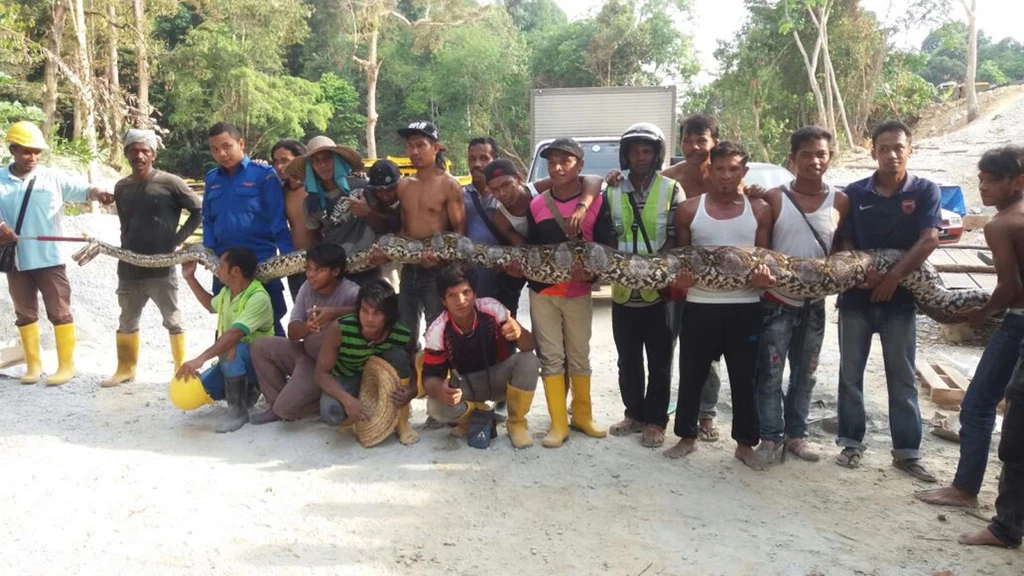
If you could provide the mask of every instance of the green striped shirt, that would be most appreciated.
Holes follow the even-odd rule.
[[[353,376],[361,374],[368,358],[394,348],[405,349],[411,338],[411,332],[405,325],[396,322],[385,339],[381,343],[372,344],[365,339],[361,333],[358,318],[358,312],[344,316],[339,320],[338,325],[342,336],[342,340],[333,374],[337,376]]]

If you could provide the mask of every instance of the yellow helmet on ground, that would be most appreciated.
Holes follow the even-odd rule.
[[[169,395],[172,403],[178,408],[182,410],[188,411],[197,409],[205,405],[215,403],[204,388],[199,378],[193,376],[189,376],[184,379],[176,377],[170,382],[169,391]]]
[[[13,124],[9,127],[5,136],[4,141],[10,144],[16,144],[28,148],[38,150],[47,150],[49,149],[41,129],[33,123],[28,121],[20,121]]]

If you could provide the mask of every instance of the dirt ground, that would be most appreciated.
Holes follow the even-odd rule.
[[[994,445],[981,499],[985,507],[974,513],[930,507],[914,499],[913,491],[926,486],[891,468],[884,373],[877,340],[866,374],[870,448],[859,471],[834,466],[834,434],[823,430],[822,421],[834,416],[839,357],[834,309],[822,353],[810,432],[825,456],[817,465],[793,461],[758,474],[732,458],[730,395],[725,386],[719,408],[724,439],[678,463],[640,446],[637,437],[596,440],[574,433],[564,448],[514,451],[503,434],[488,451],[477,451],[447,437],[446,431],[423,431],[417,445],[403,448],[393,439],[370,451],[315,420],[245,428],[229,436],[212,433],[223,406],[182,413],[168,402],[166,390],[171,368],[166,336],[155,308],[144,314],[139,381],[114,389],[99,389],[99,381],[115,368],[113,341],[117,324],[116,265],[102,256],[85,267],[69,266],[79,341],[79,378],[62,387],[26,386],[0,376],[0,540],[7,544],[0,558],[1,574],[460,574],[772,575],[925,574],[948,570],[958,575],[1024,574],[1024,555],[1017,551],[961,548],[954,540],[959,533],[984,527],[991,513],[999,467]],[[984,147],[1022,138],[1024,93],[1015,94],[977,124],[941,138],[921,139],[911,169],[964,184],[969,206],[978,205],[973,164]],[[621,417],[608,299],[596,300],[592,349],[595,415],[606,426]],[[919,317],[918,361],[948,361],[970,373],[981,354],[979,346],[952,346],[938,339],[938,325]],[[181,298],[193,355],[209,344],[215,324],[182,286]],[[924,458],[945,484],[952,481],[959,447],[925,433]],[[68,220],[68,231],[118,241],[117,217],[88,214]],[[0,275],[0,344],[16,340],[11,302]],[[852,157],[832,177],[851,180],[868,174],[871,159]],[[536,437],[543,434],[549,422],[542,391],[529,418]],[[55,362],[50,325],[44,323],[44,366],[52,372]],[[415,402],[413,420],[418,428],[425,417],[423,401]],[[939,410],[923,397],[921,407],[925,421]],[[21,367],[1,371],[17,378]]]
[[[837,449],[819,421],[834,415],[838,362],[836,326],[828,327],[812,414],[812,434],[827,458],[816,464],[790,461],[767,472],[755,473],[732,458],[732,441],[707,444],[685,462],[670,461],[631,438],[590,439],[575,433],[564,448],[514,451],[503,434],[488,451],[477,451],[448,438],[445,431],[421,431],[422,441],[410,448],[391,440],[370,451],[315,420],[245,428],[230,436],[212,433],[222,405],[184,414],[170,405],[165,391],[172,367],[157,311],[147,308],[143,322],[143,352],[138,381],[115,389],[99,389],[99,380],[114,369],[113,337],[117,317],[115,262],[102,256],[85,267],[69,266],[80,345],[77,356],[81,376],[64,387],[26,386],[0,377],[0,467],[3,471],[0,574],[186,574],[215,572],[229,574],[542,574],[927,574],[944,569],[959,574],[1021,574],[1024,558],[1018,551],[964,549],[953,541],[958,533],[983,527],[985,521],[960,511],[934,508],[915,501],[911,492],[924,486],[891,468],[883,372],[877,344],[867,372],[871,448],[860,471],[845,470],[830,462]],[[597,303],[592,353],[597,420],[609,426],[620,414],[608,299]],[[976,361],[980,348],[946,346],[937,340],[937,326],[921,319],[919,353],[923,361],[949,358],[966,365]],[[952,479],[958,447],[926,434],[923,446],[927,461],[945,483]],[[183,292],[192,353],[209,344],[214,322]],[[70,231],[117,238],[116,218],[89,214],[69,221]],[[0,341],[14,339],[10,298],[0,289]],[[993,450],[980,516],[990,515],[999,466]],[[549,425],[543,395],[538,393],[530,420],[536,436]],[[55,362],[49,324],[44,325],[45,366],[52,371]],[[724,437],[729,437],[730,398],[724,390],[721,402]],[[423,401],[415,402],[414,424],[425,419]],[[925,399],[921,409],[926,420],[937,410]]]

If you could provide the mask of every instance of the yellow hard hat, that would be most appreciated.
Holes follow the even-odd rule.
[[[188,411],[197,409],[205,405],[215,403],[204,388],[199,378],[192,376],[188,376],[184,380],[176,377],[170,382],[169,391],[169,395],[172,403],[178,408],[182,410]]]
[[[4,140],[8,143],[15,144],[28,148],[38,150],[49,150],[43,134],[39,127],[33,123],[28,121],[20,121],[11,125],[8,129]]]

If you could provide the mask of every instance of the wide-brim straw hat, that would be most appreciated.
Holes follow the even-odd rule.
[[[349,164],[353,173],[364,172],[364,166],[361,154],[354,149],[347,146],[337,145],[331,138],[322,135],[312,138],[307,144],[307,153],[297,157],[285,167],[285,174],[295,180],[301,182],[305,180],[306,174],[306,161],[317,152],[328,150],[337,154]]]
[[[354,429],[359,442],[364,448],[370,448],[382,442],[395,431],[399,418],[399,407],[395,405],[390,396],[401,384],[399,377],[395,369],[384,359],[372,355],[367,361],[364,367],[360,386],[359,399],[370,414],[369,420],[355,423]]]

